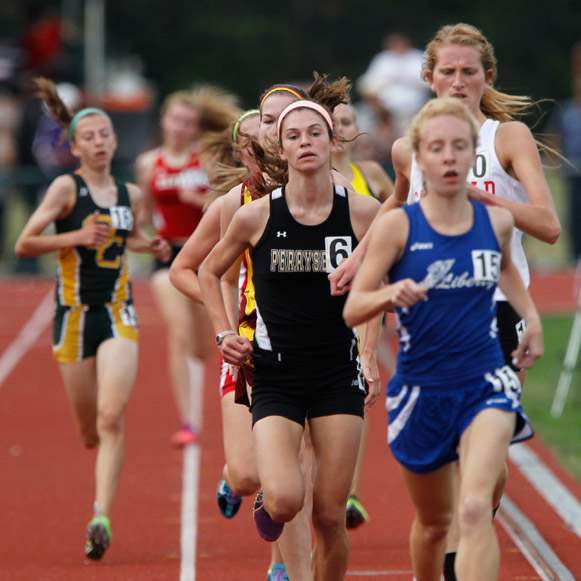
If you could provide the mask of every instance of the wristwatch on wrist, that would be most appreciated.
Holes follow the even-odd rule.
[[[231,335],[236,335],[236,332],[232,330],[226,330],[217,334],[215,338],[216,345],[219,346],[222,344],[225,337]]]

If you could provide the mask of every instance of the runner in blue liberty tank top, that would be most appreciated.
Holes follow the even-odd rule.
[[[433,99],[416,117],[410,130],[410,141],[423,174],[428,195],[417,204],[389,212],[377,221],[371,234],[370,245],[344,310],[347,325],[359,324],[382,311],[395,309],[399,324],[400,348],[396,373],[389,383],[387,405],[389,416],[388,442],[401,467],[416,513],[409,542],[416,579],[440,579],[444,558],[446,535],[452,519],[454,504],[454,460],[460,458],[460,488],[459,509],[460,539],[455,573],[462,579],[497,579],[499,568],[499,555],[491,515],[494,487],[503,468],[509,444],[533,436],[520,402],[520,384],[517,376],[504,360],[497,335],[494,293],[498,284],[528,327],[512,355],[516,366],[528,368],[543,353],[542,333],[539,315],[510,257],[510,240],[514,222],[508,210],[488,207],[468,199],[466,177],[474,161],[479,127],[467,108],[457,99]],[[379,287],[387,271],[390,284]]]

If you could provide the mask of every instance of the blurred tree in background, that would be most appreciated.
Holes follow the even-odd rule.
[[[251,107],[262,89],[273,82],[309,78],[313,69],[356,78],[364,71],[371,57],[380,50],[382,39],[386,32],[405,32],[418,48],[423,48],[434,31],[443,24],[464,21],[480,27],[495,46],[500,65],[499,86],[510,91],[557,99],[570,94],[570,48],[581,36],[581,2],[572,0],[533,3],[525,0],[479,2],[470,4],[459,0],[442,0],[436,3],[427,0],[296,0],[281,2],[219,0],[125,0],[118,2],[106,2],[107,32],[107,50],[110,55],[131,53],[139,55],[145,65],[145,74],[158,88],[161,95],[194,82],[209,81],[220,84],[242,95],[246,105]],[[7,0],[0,5],[0,36],[4,43],[22,33],[27,9],[32,2]],[[40,4],[60,9],[75,5],[77,14],[82,14],[83,0],[45,0]]]
[[[443,24],[464,21],[480,27],[495,46],[500,65],[499,86],[511,91],[528,93],[537,98],[546,97],[558,99],[570,93],[570,48],[581,36],[581,2],[569,0],[534,3],[524,0],[482,2],[471,4],[457,0],[446,0],[435,3],[428,0],[296,0],[272,3],[256,0],[237,1],[221,0],[190,2],[183,0],[126,0],[108,5],[108,46],[133,50],[144,58],[147,76],[156,82],[163,93],[193,81],[217,81],[242,95],[251,106],[260,90],[273,82],[308,78],[313,69],[355,78],[363,72],[371,56],[379,52],[384,33],[400,31],[409,35],[417,47],[423,48],[435,30]]]

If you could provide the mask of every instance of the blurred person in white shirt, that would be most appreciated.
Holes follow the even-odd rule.
[[[428,88],[421,78],[422,62],[423,55],[420,50],[413,48],[408,37],[400,33],[388,34],[384,39],[384,49],[372,59],[366,72],[358,79],[357,88],[374,109],[386,109],[393,115],[396,126],[400,133],[404,132],[413,116],[421,107],[428,97]]]

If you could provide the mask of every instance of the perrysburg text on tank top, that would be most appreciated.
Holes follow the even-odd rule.
[[[327,236],[325,240],[325,249],[270,249],[270,272],[285,273],[329,273],[334,271],[341,263],[345,259],[351,255],[353,246],[351,236]],[[286,238],[287,231],[278,231],[276,236]]]

